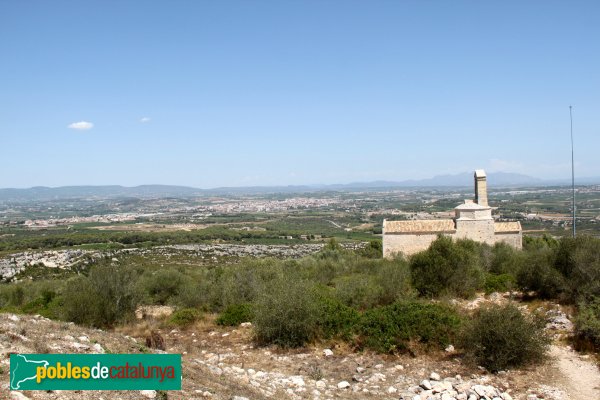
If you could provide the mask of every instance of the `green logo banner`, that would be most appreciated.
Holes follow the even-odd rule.
[[[10,390],[181,390],[181,354],[10,354]]]

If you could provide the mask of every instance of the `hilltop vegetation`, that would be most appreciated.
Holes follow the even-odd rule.
[[[373,241],[366,248],[356,251],[345,250],[333,240],[318,254],[296,260],[264,259],[243,259],[237,264],[197,268],[146,263],[138,257],[122,257],[117,261],[109,257],[98,260],[68,279],[25,281],[0,286],[0,305],[6,310],[39,314],[95,327],[111,327],[131,321],[139,304],[170,305],[186,311],[176,317],[177,322],[200,318],[202,312],[220,313],[223,325],[236,324],[247,318],[255,324],[255,340],[260,344],[276,344],[283,347],[296,347],[318,340],[342,340],[357,349],[367,348],[386,353],[439,349],[451,343],[463,343],[463,348],[480,363],[491,368],[502,368],[539,359],[547,342],[538,323],[513,308],[496,309],[470,316],[444,300],[454,298],[468,298],[476,292],[486,290],[522,290],[535,297],[556,300],[579,308],[577,325],[580,342],[593,347],[600,342],[598,306],[600,295],[600,240],[588,237],[556,240],[546,236],[541,238],[526,238],[523,251],[518,251],[501,244],[492,247],[470,241],[439,237],[429,249],[410,258],[381,259],[381,242]],[[490,349],[476,339],[490,337],[482,327],[491,318],[499,323],[508,318],[516,323],[505,325],[501,331],[506,333],[505,347],[515,345],[514,354],[501,360],[480,350],[477,346]],[[519,334],[522,340],[514,341],[510,336]]]

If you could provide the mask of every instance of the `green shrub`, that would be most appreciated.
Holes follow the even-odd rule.
[[[185,284],[190,279],[179,271],[172,269],[164,269],[152,272],[141,279],[140,285],[147,296],[150,303],[155,304],[163,305],[168,303],[179,294]]]
[[[40,296],[22,306],[22,311],[29,314],[39,314],[48,318],[55,319],[59,317],[62,304],[55,291],[47,289],[43,289]]]
[[[336,289],[336,295],[341,302],[348,306],[359,309],[366,309],[371,308],[377,305],[383,293],[383,289],[378,284],[375,277],[370,274],[365,273],[361,274],[353,274],[340,277],[333,281]]]
[[[545,320],[533,316],[525,317],[514,304],[503,305],[493,305],[479,309],[472,320],[467,324],[461,335],[460,344],[465,351],[469,359],[493,372],[523,365],[528,363],[540,361],[543,357],[549,344],[549,338],[544,331]]]
[[[172,297],[169,302],[183,308],[197,308],[205,310],[205,311],[209,309],[209,294],[210,288],[207,282],[202,280],[198,281],[191,279],[185,282],[179,289],[176,296]]]
[[[314,257],[318,259],[328,259],[338,261],[342,259],[347,252],[336,240],[333,236],[322,249],[319,253],[317,253]]]
[[[516,287],[516,279],[513,275],[509,274],[502,274],[498,275],[494,274],[487,274],[484,286],[486,294],[494,292],[504,292],[514,290]]]
[[[24,289],[20,286],[16,286],[12,292],[10,296],[10,298],[9,303],[14,306],[21,306],[23,303],[25,298],[25,294]]]
[[[217,325],[232,326],[236,326],[244,322],[248,322],[253,321],[254,317],[254,308],[252,304],[246,303],[241,304],[234,304],[227,306],[223,312],[219,316],[216,321]]]
[[[382,258],[383,254],[383,248],[381,240],[371,240],[368,245],[359,251],[358,252],[362,257],[371,258]]]
[[[329,339],[334,337],[349,340],[352,336],[360,319],[360,315],[358,311],[342,303],[330,293],[323,289],[318,296],[318,321],[317,323],[319,330],[318,334],[324,338]]]
[[[579,304],[579,310],[575,320],[575,331],[579,343],[588,343],[595,349],[600,350],[600,297],[595,297],[591,301]]]
[[[214,308],[220,311],[231,304],[254,303],[261,293],[263,292],[266,285],[280,274],[283,268],[281,260],[267,258],[265,259],[244,259],[240,264],[216,268],[213,270],[215,274],[212,284],[212,292]]]
[[[125,321],[133,319],[135,310],[139,302],[139,293],[136,289],[136,272],[131,268],[109,265],[97,265],[91,268],[89,277],[81,276],[68,281],[62,295],[62,318],[80,324],[98,327],[109,327],[120,321]]]
[[[170,316],[169,320],[169,324],[184,328],[188,327],[194,323],[202,318],[202,314],[199,310],[192,308],[184,308],[176,311]]]
[[[402,258],[396,258],[392,260],[378,260],[378,267],[374,273],[378,284],[381,288],[381,292],[379,301],[379,305],[388,305],[402,299],[407,299],[415,297],[416,293],[412,285],[410,268],[408,262]]]
[[[442,296],[447,295],[452,296],[469,297],[473,295],[475,291],[483,286],[484,277],[478,248],[474,241],[466,240],[453,241],[450,237],[440,236],[432,243],[428,249],[411,257],[410,264],[413,284],[421,296]]]
[[[509,245],[501,242],[495,244],[492,248],[492,254],[489,272],[500,275],[507,274],[516,275],[520,261],[519,257],[521,252]]]
[[[580,236],[574,239],[572,238],[565,238],[561,239],[556,255],[555,268],[561,272],[566,278],[567,291],[565,296],[567,300],[573,303],[587,301],[596,297],[600,297],[600,239],[595,238],[588,236]]]
[[[523,237],[523,249],[527,251],[543,249],[547,249],[554,250],[558,248],[559,242],[551,236],[545,233],[542,237],[526,236]]]
[[[81,276],[69,280],[65,289],[62,313],[62,318],[68,321],[71,321],[81,325],[86,325],[99,327],[103,327],[106,321],[102,314],[101,306],[102,302],[100,295],[92,283],[87,277]]]
[[[554,268],[554,251],[546,246],[541,248],[527,251],[521,261],[517,275],[517,282],[520,288],[524,290],[531,290],[536,291],[541,298],[557,298],[565,289],[565,283],[564,278],[559,271]]]
[[[283,275],[268,283],[266,290],[262,292],[257,301],[254,321],[256,342],[263,345],[274,344],[283,347],[300,347],[315,338],[317,334],[318,303],[314,288],[311,283],[292,275]]]
[[[412,341],[440,347],[446,346],[454,336],[461,323],[461,319],[454,309],[443,305],[419,301],[401,301],[388,306],[381,307],[366,311],[361,317],[358,330],[360,344],[364,346],[380,352],[391,353],[408,349]]]

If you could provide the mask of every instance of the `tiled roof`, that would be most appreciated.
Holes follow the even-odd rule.
[[[521,231],[521,226],[520,222],[516,221],[518,222],[495,222],[494,224],[495,232],[498,233],[504,233],[517,232]]]
[[[384,221],[384,233],[408,233],[412,234],[421,233],[434,233],[455,232],[455,224],[453,220],[449,219],[441,219],[439,220],[425,220],[403,221]]]

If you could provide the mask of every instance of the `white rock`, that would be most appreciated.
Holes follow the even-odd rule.
[[[394,368],[398,370],[404,370],[404,366],[402,365],[396,365]]]
[[[252,326],[252,323],[250,322],[244,322],[239,325],[244,328],[248,328]]]
[[[83,342],[89,342],[89,338],[88,337],[84,335],[85,336],[82,336],[78,337],[79,340]]]
[[[439,382],[435,383],[433,389],[433,393],[440,393],[449,391],[453,390],[453,388],[451,382],[447,381],[441,381],[443,382]]]
[[[19,317],[13,314],[12,314],[7,318],[14,322],[16,322],[20,321]]]
[[[430,374],[430,378],[431,380],[440,381],[441,379],[440,375],[435,372],[433,372]]]
[[[432,390],[433,388],[433,387],[429,380],[424,380],[422,381],[421,381],[420,385],[423,389],[428,390]]]
[[[478,396],[483,397],[487,395],[487,389],[485,386],[481,385],[474,385],[472,388],[473,392],[474,390]]]
[[[88,350],[90,347],[87,345],[81,343],[75,342],[70,344],[71,347],[80,350]]]
[[[248,375],[253,375],[257,372],[255,370],[250,368],[250,369],[247,370]]]
[[[500,397],[503,399],[501,400],[513,400],[511,396],[507,393],[502,393]]]
[[[209,365],[208,364],[208,368],[210,372],[216,375],[220,375],[219,376],[223,374],[223,370],[220,368],[215,366]]]
[[[376,369],[381,369],[385,366],[382,364],[378,364],[373,367]]]
[[[360,366],[356,368],[356,372],[361,373],[365,372],[366,370],[366,368],[362,367],[360,367]]]
[[[320,389],[325,389],[327,386],[326,382],[323,380],[320,380],[316,381],[316,387]]]
[[[387,393],[392,394],[396,393],[397,391],[397,389],[395,387],[391,386],[387,389]]]
[[[105,351],[99,343],[95,343],[92,347],[92,349],[95,353],[104,354],[105,352]]]
[[[235,366],[231,366],[231,371],[235,373],[236,374],[240,375],[245,374],[246,371],[242,368]]]
[[[305,386],[305,383],[302,377],[300,376],[290,376],[289,378],[292,384],[293,385],[297,387],[301,387]]]
[[[239,396],[233,396],[232,400],[250,400],[247,397]]]
[[[421,400],[421,396],[420,395],[416,395],[412,397],[412,400]]]
[[[453,345],[450,345],[446,347],[445,350],[447,352],[451,353],[455,351],[455,349]]]
[[[224,333],[220,336],[225,337],[226,337],[230,335],[229,333]]]
[[[342,381],[337,384],[338,389],[345,389],[350,387],[351,386],[349,382],[345,381]]]
[[[10,393],[10,399],[13,400],[29,400],[29,397],[27,397],[21,393],[20,392],[12,391]]]
[[[330,357],[334,355],[333,351],[329,349],[326,349],[324,350],[323,351],[325,357]]]
[[[370,382],[379,382],[384,381],[386,380],[386,376],[384,374],[380,373],[375,373],[367,380]]]
[[[202,394],[202,396],[206,398],[211,397],[213,396],[211,392],[207,391],[204,391]]]
[[[139,392],[141,395],[147,398],[152,399],[156,398],[157,392],[154,390],[143,390]]]
[[[321,395],[320,391],[316,389],[315,388],[312,392],[313,396],[318,397]]]

